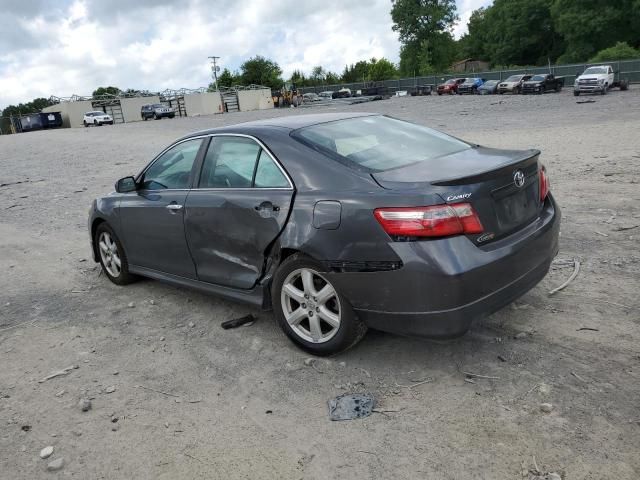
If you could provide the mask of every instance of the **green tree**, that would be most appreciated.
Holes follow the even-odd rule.
[[[122,92],[119,88],[111,86],[107,86],[109,87],[99,87],[95,90],[93,91],[92,96],[95,97],[103,95],[118,95]]]
[[[310,77],[309,77],[312,84],[315,85],[324,84],[325,79],[326,75],[326,72],[322,66],[316,66],[312,68],[312,71]]]
[[[632,47],[627,42],[617,42],[614,46],[601,50],[588,61],[592,63],[596,63],[614,60],[633,59],[640,58],[640,50]]]
[[[637,47],[640,43],[640,2],[636,0],[618,0],[614,2],[604,2],[597,0],[554,0],[551,8],[551,12],[555,29],[564,39],[566,43],[566,49],[560,60],[569,62],[576,61],[583,61],[591,57],[598,51],[610,46],[618,41],[625,42],[632,46]]]
[[[369,73],[369,80],[377,81],[382,80],[390,79],[396,77],[398,72],[396,66],[391,62],[384,58],[382,58],[376,61],[372,61],[370,66]]]
[[[294,70],[290,78],[290,82],[297,87],[302,87],[306,85],[308,80],[307,79],[303,72],[299,70]]]
[[[327,71],[325,74],[325,83],[328,85],[332,85],[340,83],[341,79],[339,74],[333,72]]]
[[[238,72],[232,73],[228,68],[224,68],[217,78],[218,80],[218,88],[229,88],[240,83],[239,74]],[[208,91],[216,91],[216,86],[214,82],[209,84]]]
[[[244,62],[240,68],[242,83],[246,85],[255,84],[267,86],[273,89],[279,88],[283,85],[282,74],[282,70],[276,62],[258,55]]]
[[[369,62],[365,61],[358,61],[358,62],[349,66],[345,66],[344,70],[341,77],[342,82],[347,83],[353,83],[365,81],[369,74]]]
[[[458,19],[455,0],[392,0],[391,16],[393,21],[393,30],[398,32],[400,41],[402,45],[400,53],[401,60],[400,65],[403,74],[420,74],[432,68],[443,70],[450,65],[455,56],[456,45],[452,36],[452,28]],[[426,58],[429,63],[424,63]]]

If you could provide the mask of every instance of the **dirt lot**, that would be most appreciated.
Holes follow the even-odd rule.
[[[294,347],[276,327],[271,314],[148,280],[121,288],[110,283],[91,260],[86,225],[88,208],[93,197],[111,190],[116,178],[136,172],[159,150],[181,134],[204,128],[278,115],[309,113],[308,109],[253,112],[80,129],[69,129],[0,137],[0,399],[0,477],[6,479],[67,478],[96,479],[258,478],[263,479],[386,478],[472,479],[523,479],[536,462],[540,471],[560,473],[564,479],[640,479],[640,226],[640,171],[640,88],[593,97],[596,103],[578,104],[569,91],[541,96],[407,97],[340,109],[356,111],[376,111],[415,121],[482,144],[496,147],[539,148],[550,173],[552,189],[564,212],[559,259],[543,282],[511,306],[478,323],[464,338],[445,343],[370,332],[361,344],[341,356],[305,366],[306,355]],[[329,422],[326,400],[345,391],[372,391],[384,412],[351,422]],[[260,319],[249,327],[222,331],[219,322],[253,311]],[[582,263],[579,275],[566,289],[550,298],[547,292],[570,277],[574,257]],[[47,472],[47,463],[62,456],[66,464],[58,473]],[[39,383],[47,374],[77,364],[68,374]],[[80,397],[92,398],[93,408],[83,413],[77,405]],[[497,378],[466,381],[462,370]],[[56,448],[49,460],[39,459],[40,450],[49,444]],[[553,404],[551,414],[540,411],[542,402]]]

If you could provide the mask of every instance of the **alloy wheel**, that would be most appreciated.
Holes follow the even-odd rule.
[[[98,245],[102,262],[106,270],[112,277],[116,278],[120,275],[122,264],[117,245],[114,240],[108,232],[102,232],[99,237]]]
[[[285,319],[294,333],[301,338],[312,343],[325,343],[335,336],[339,329],[341,320],[341,313],[340,300],[334,287],[321,275],[316,271],[309,268],[300,268],[292,272],[286,277],[281,290],[281,304]]]

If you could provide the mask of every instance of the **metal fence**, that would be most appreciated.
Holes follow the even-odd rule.
[[[616,73],[616,78],[626,79],[631,83],[640,83],[640,59],[594,63],[580,63],[535,67],[526,67],[518,69],[484,71],[480,72],[462,72],[388,80],[378,82],[374,84],[387,87],[391,93],[400,90],[408,90],[421,85],[437,85],[449,79],[467,76],[479,77],[488,80],[503,80],[514,74],[527,74],[550,73],[560,77],[565,77],[565,86],[571,86],[578,75],[591,65],[611,65]],[[372,82],[357,82],[355,83],[344,83],[300,88],[304,93],[311,92],[319,93],[323,91],[334,91],[344,87],[356,91],[371,86]]]

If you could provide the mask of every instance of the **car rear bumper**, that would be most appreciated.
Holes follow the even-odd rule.
[[[550,196],[539,218],[516,233],[480,248],[463,236],[428,241],[408,242],[393,242],[392,247],[402,262],[402,268],[388,271],[353,273],[330,273],[331,280],[351,304],[358,315],[371,328],[399,334],[446,338],[461,335],[467,331],[473,320],[490,314],[510,303],[534,287],[547,273],[552,260],[557,253],[560,221],[560,211]]]

